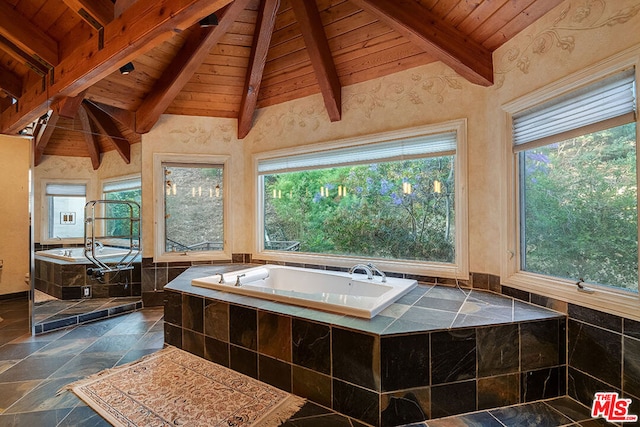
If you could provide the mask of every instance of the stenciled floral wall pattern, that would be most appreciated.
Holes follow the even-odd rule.
[[[460,97],[464,88],[472,86],[443,64],[431,64],[370,81],[342,88],[342,120],[338,123],[353,120],[362,125],[368,121],[379,122],[382,115],[387,120],[391,111],[400,112],[443,105],[448,101],[455,101]],[[271,107],[265,111],[260,111],[257,116],[249,139],[261,144],[272,138],[280,138],[294,132],[318,132],[327,131],[330,125],[326,111],[320,95],[314,95],[299,101],[286,103],[286,107],[280,106]]]
[[[551,25],[537,32],[527,35],[525,42],[508,48],[504,53],[500,53],[494,56],[495,84],[497,88],[502,86],[507,73],[518,71],[523,74],[528,74],[532,63],[536,57],[543,55],[554,49],[559,49],[569,55],[574,51],[577,43],[590,43],[589,33],[599,29],[626,24],[640,13],[640,2],[634,5],[620,7],[620,0],[582,0],[569,3],[562,7],[557,15]]]
[[[346,111],[358,111],[367,118],[371,118],[372,112],[377,109],[383,109],[390,108],[395,109],[400,108],[402,103],[409,103],[417,106],[430,102],[442,104],[452,91],[460,91],[463,87],[462,78],[454,73],[446,75],[433,75],[423,72],[412,72],[409,81],[403,81],[391,76],[382,78],[370,89],[366,91],[357,91],[351,94],[344,100],[343,107]]]

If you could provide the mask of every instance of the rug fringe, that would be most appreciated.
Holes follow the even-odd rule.
[[[261,427],[277,427],[288,420],[304,406],[306,399],[293,395],[289,395],[279,406],[279,408],[268,414],[262,419],[256,420],[255,424]]]

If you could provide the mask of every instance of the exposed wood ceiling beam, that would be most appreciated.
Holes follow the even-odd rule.
[[[235,0],[230,6],[225,9],[219,18],[218,26],[201,28],[198,22],[192,27],[192,31],[176,57],[155,84],[151,92],[145,99],[136,113],[136,133],[148,133],[162,114],[185,85],[189,81],[208,55],[211,50],[228,31],[233,23],[248,4],[250,0]]]
[[[18,62],[26,66],[40,76],[46,76],[50,68],[52,67],[42,61],[37,59],[23,51],[17,46],[6,38],[0,35],[0,50],[4,51],[8,55]]]
[[[116,107],[100,103],[93,101],[88,101],[94,106],[101,110],[108,115],[117,121],[130,130],[135,131],[136,115],[134,112],[126,110]]]
[[[4,111],[0,120],[0,133],[16,133],[45,112],[51,101],[63,96],[74,96],[115,71],[125,63],[171,37],[176,32],[183,31],[205,16],[217,11],[233,0],[139,0],[104,28],[104,49],[99,49],[94,40],[86,40],[60,62],[56,69],[56,81],[44,91],[37,85],[27,88],[18,103],[17,111]]]
[[[5,97],[0,97],[0,111],[3,111],[8,108],[12,105],[12,98],[9,96]],[[1,80],[1,76],[0,78]]]
[[[16,75],[4,68],[0,66],[0,89],[12,97],[18,99],[22,94],[22,82],[20,78]]]
[[[297,20],[300,26],[304,41],[323,96],[325,105],[331,121],[339,121],[341,118],[341,86],[321,19],[315,1],[310,2],[305,0],[291,0],[290,2]]]
[[[60,117],[57,111],[54,110],[44,125],[38,135],[34,135],[35,139],[34,154],[34,166],[38,166],[40,164],[42,156],[47,145],[55,129],[57,123]]]
[[[446,64],[463,77],[473,83],[484,86],[489,86],[493,84],[493,72],[492,53],[481,45],[467,38],[454,28],[444,24],[440,18],[414,0],[351,0],[352,3],[373,14],[392,28],[410,40],[430,55]]]
[[[115,1],[114,10],[114,17],[118,17],[127,9],[133,4],[137,1],[135,0],[117,0]]]
[[[77,114],[86,92],[86,90],[74,97],[69,97],[61,98],[54,106],[54,111],[57,111],[60,116],[63,117],[73,119],[75,118]]]
[[[9,4],[4,1],[0,1],[0,34],[28,54],[40,58],[50,65],[55,66],[59,63],[58,46],[57,42],[19,13]]]
[[[39,164],[45,149],[55,129],[57,123],[60,117],[75,118],[78,113],[86,90],[74,97],[67,97],[59,99],[52,107],[52,112],[48,120],[45,123],[42,117],[37,120],[37,124],[42,126],[35,126],[42,129],[38,131],[34,130],[35,147],[34,148],[34,163],[36,167]]]
[[[247,74],[238,117],[238,138],[242,139],[248,134],[252,126],[254,112],[256,108],[259,91],[267,56],[276,17],[280,2],[279,0],[263,0],[257,21]]]
[[[125,138],[109,115],[88,101],[84,101],[82,106],[99,131],[110,139],[112,143],[126,164],[130,164],[131,159],[130,150],[130,142]]]
[[[76,12],[91,25],[95,28],[96,27],[96,23],[103,27],[110,23],[114,18],[114,3],[110,0],[63,0],[68,7]]]
[[[78,117],[82,127],[83,131],[83,135],[88,149],[94,171],[100,167],[100,149],[99,144],[95,135],[94,134],[89,117],[86,110],[81,106],[78,111]]]

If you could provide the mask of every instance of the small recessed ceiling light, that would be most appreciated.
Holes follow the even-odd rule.
[[[128,63],[122,66],[119,70],[122,75],[127,75],[133,71],[134,71],[135,68],[132,62],[128,62]]]
[[[202,27],[206,27],[217,26],[218,24],[218,19],[215,13],[213,13],[199,21],[200,26]]]

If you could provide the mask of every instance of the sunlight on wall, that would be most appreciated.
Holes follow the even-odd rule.
[[[24,291],[30,289],[25,282],[25,274],[29,272],[29,196],[28,179],[30,164],[30,152],[31,140],[28,138],[0,135],[0,182],[2,183],[0,193],[3,201],[0,205],[0,260],[2,260],[2,267],[0,271],[0,295]]]

